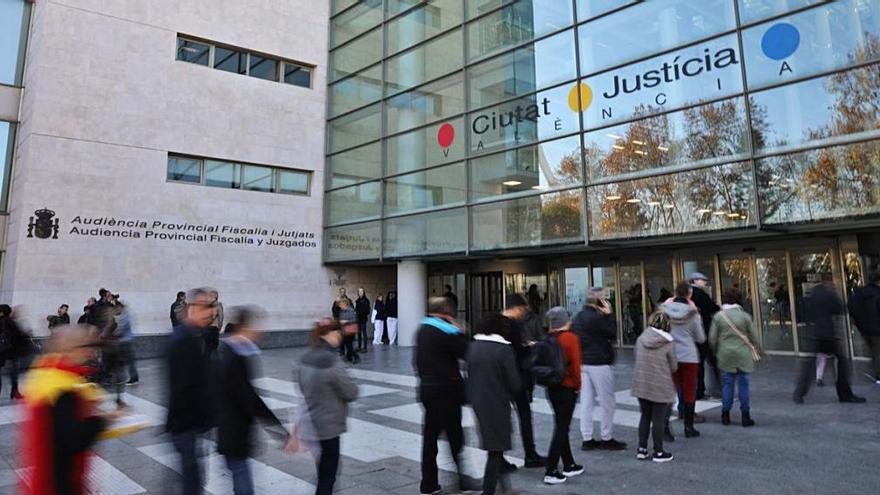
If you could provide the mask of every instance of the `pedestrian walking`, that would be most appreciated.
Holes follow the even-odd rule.
[[[186,292],[182,291],[179,291],[176,296],[175,300],[170,307],[170,317],[172,328],[181,324],[186,319]]]
[[[822,274],[822,283],[815,286],[805,300],[806,334],[803,340],[805,351],[814,354],[801,358],[801,369],[793,397],[795,403],[802,404],[813,383],[816,364],[815,353],[832,354],[837,360],[837,373],[836,388],[838,400],[843,403],[863,403],[867,400],[853,393],[850,382],[850,362],[841,337],[835,325],[835,318],[844,313],[844,307],[830,273]]]
[[[373,342],[374,346],[382,344],[385,327],[386,318],[385,305],[383,299],[383,295],[377,295],[373,309],[373,313],[372,318],[374,327],[373,332]]]
[[[261,334],[258,326],[264,312],[257,307],[237,307],[231,309],[232,317],[218,349],[218,379],[223,384],[218,393],[218,411],[217,452],[223,456],[233,479],[233,494],[238,495],[251,495],[255,493],[249,458],[255,455],[258,450],[254,437],[253,427],[257,421],[283,429],[280,421],[254,389],[252,382],[259,374],[259,361],[260,350],[257,344]]]
[[[816,386],[820,387],[824,387],[824,376],[827,363],[829,360],[833,360],[834,356],[833,354],[817,353],[816,356]]]
[[[604,290],[600,287],[593,287],[588,291],[586,305],[575,317],[572,323],[572,331],[580,338],[581,360],[581,391],[580,426],[583,450],[604,450],[617,451],[626,449],[626,444],[613,438],[613,420],[616,406],[613,365],[616,358],[613,343],[617,337],[617,328],[611,305],[603,296]],[[593,410],[597,398],[601,412],[599,440],[595,436],[593,424]]]
[[[696,344],[699,355],[699,368],[697,378],[697,399],[717,401],[721,399],[721,389],[720,372],[718,368],[716,358],[706,342]],[[709,330],[713,317],[721,309],[710,295],[710,287],[709,280],[703,273],[695,272],[690,275],[689,279],[691,284],[692,294],[691,299],[698,309],[704,331]],[[697,423],[703,422],[703,418],[694,416]]]
[[[120,301],[115,307],[116,313],[117,329],[118,337],[117,342],[119,357],[119,366],[126,368],[127,374],[126,385],[135,385],[139,384],[139,376],[136,363],[136,358],[134,350],[134,344],[133,321],[131,313],[128,307]]]
[[[760,359],[760,342],[752,321],[752,316],[743,309],[741,293],[735,289],[728,289],[722,295],[722,308],[714,317],[710,328],[709,339],[710,348],[717,359],[717,363],[722,375],[722,424],[730,425],[730,412],[733,404],[734,388],[738,390],[741,414],[741,422],[744,427],[751,427],[755,424],[750,415],[750,376]]]
[[[386,324],[388,335],[388,345],[394,345],[397,341],[398,319],[398,304],[396,292],[392,291],[388,293],[385,303]]]
[[[217,290],[211,289],[210,294],[212,301],[214,313],[213,318],[209,326],[205,335],[206,347],[206,351],[209,356],[215,355],[219,345],[219,338],[224,322],[224,309],[222,304],[219,299],[219,294]]]
[[[371,306],[370,301],[367,297],[364,289],[362,287],[358,289],[358,296],[355,302],[355,308],[356,312],[358,329],[357,334],[357,351],[366,351],[368,339],[367,336],[367,327],[371,312]]]
[[[478,323],[474,340],[470,345],[466,357],[468,373],[467,393],[477,419],[482,449],[488,452],[483,481],[483,495],[494,495],[499,482],[504,492],[510,491],[509,472],[501,470],[504,463],[503,453],[512,448],[511,435],[512,426],[511,415],[511,403],[517,397],[522,395],[521,370],[506,331],[511,327],[509,318],[497,313],[490,313]]]
[[[532,346],[525,340],[522,322],[529,310],[526,300],[520,294],[514,293],[508,296],[506,302],[506,308],[502,313],[502,321],[505,326],[504,333],[505,339],[510,341],[510,349],[513,353],[519,376],[520,387],[518,387],[514,398],[525,457],[525,468],[531,468],[545,467],[548,459],[538,453],[535,446],[531,406],[527,385],[532,381],[530,370]],[[517,469],[515,465],[505,460],[502,467],[505,471],[511,471]]]
[[[303,357],[295,373],[297,382],[302,392],[305,402],[304,410],[297,420],[293,438],[299,438],[305,443],[316,459],[318,479],[315,495],[331,495],[339,467],[340,453],[340,437],[346,430],[346,422],[348,414],[348,404],[358,397],[358,388],[335,353],[342,340],[342,334],[336,321],[324,318],[313,326],[309,339],[310,349]]]
[[[56,314],[47,316],[48,328],[50,331],[55,328],[64,325],[70,324],[70,317],[68,313],[69,309],[69,304],[62,304],[57,310]]]
[[[635,345],[635,362],[631,394],[638,399],[641,414],[638,431],[638,439],[637,459],[642,460],[651,459],[655,462],[661,463],[673,460],[673,455],[664,448],[664,430],[669,404],[675,400],[676,392],[672,378],[678,367],[669,317],[663,311],[658,311],[649,316],[648,329],[639,336]],[[649,433],[653,440],[654,455],[649,455],[648,442]]]
[[[26,393],[24,430],[21,436],[22,467],[29,471],[28,482],[22,484],[23,493],[35,495],[61,494],[82,495],[89,493],[86,478],[89,468],[89,450],[112,420],[120,416],[120,412],[101,413],[98,408],[102,394],[98,387],[88,383],[84,374],[88,363],[93,360],[100,346],[96,333],[88,326],[65,326],[57,329],[50,338],[49,351],[36,362],[22,386]]]
[[[864,340],[870,348],[872,359],[872,377],[876,384],[880,385],[880,271],[876,271],[869,276],[869,282],[866,286],[855,291],[849,301],[849,312]]]
[[[419,380],[418,397],[424,411],[420,493],[424,495],[434,495],[443,492],[439,483],[436,458],[438,453],[438,441],[441,434],[445,433],[458,473],[459,491],[468,492],[478,489],[464,476],[461,454],[464,444],[464,432],[462,426],[462,406],[466,401],[465,384],[460,372],[460,361],[465,358],[468,340],[454,318],[455,310],[450,300],[444,297],[431,297],[428,302],[428,310],[417,331],[414,367]]]
[[[3,303],[0,307],[0,370],[8,362],[8,371],[11,387],[10,400],[19,400],[23,398],[19,390],[19,368],[20,360],[26,351],[28,336],[22,329],[14,317],[12,307]],[[2,378],[0,378],[0,389],[2,389]]]
[[[571,325],[569,313],[565,308],[559,306],[549,309],[546,315],[549,325],[549,331],[546,337],[548,345],[558,345],[559,355],[563,361],[563,377],[558,385],[547,386],[547,395],[552,407],[554,416],[554,430],[548,453],[544,483],[549,484],[559,484],[584,472],[584,467],[576,463],[572,453],[569,436],[570,425],[581,386],[581,353],[579,337],[571,331]],[[562,471],[559,470],[560,457],[562,461]]]
[[[697,345],[706,342],[706,337],[700,313],[691,299],[693,289],[688,283],[683,281],[676,286],[673,299],[666,302],[661,306],[661,310],[669,317],[671,324],[671,332],[675,343],[674,347],[678,364],[678,368],[673,377],[679,396],[679,400],[685,423],[684,429],[686,438],[698,437],[701,433],[694,428],[697,385],[700,359]]]
[[[202,494],[202,468],[200,460],[199,435],[207,431],[213,424],[212,397],[208,388],[215,379],[209,379],[209,361],[206,350],[205,334],[215,318],[215,307],[216,301],[208,288],[199,288],[189,291],[186,317],[182,323],[174,328],[166,354],[168,402],[166,429],[171,434],[173,444],[180,457],[183,495]]]

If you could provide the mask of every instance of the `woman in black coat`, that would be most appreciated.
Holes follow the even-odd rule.
[[[282,424],[256,392],[251,383],[259,350],[255,343],[259,336],[255,326],[259,311],[254,308],[234,308],[233,325],[228,325],[225,337],[218,350],[219,357],[218,424],[218,452],[225,456],[227,466],[233,474],[233,487],[235,495],[254,494],[253,485],[248,460],[254,453],[255,448],[252,436],[252,429],[257,418],[270,425],[276,425],[283,431]]]
[[[478,324],[474,341],[470,345],[467,353],[468,373],[467,389],[469,398],[478,420],[482,448],[488,452],[483,483],[483,495],[492,495],[501,476],[501,468],[503,461],[503,452],[511,449],[511,403],[522,385],[515,357],[511,349],[511,343],[507,340],[505,318],[500,314],[494,313],[486,316]],[[507,478],[501,478],[502,489],[509,490]]]

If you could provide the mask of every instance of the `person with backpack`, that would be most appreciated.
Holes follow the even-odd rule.
[[[571,326],[569,313],[565,308],[559,306],[549,309],[546,315],[551,329],[537,347],[536,353],[538,357],[536,361],[541,362],[547,356],[551,368],[555,370],[553,380],[546,384],[548,397],[554,411],[554,431],[547,458],[547,466],[544,480],[546,484],[559,484],[565,482],[568,478],[582,474],[584,470],[583,466],[575,463],[571,449],[569,437],[569,430],[581,383],[581,353],[579,338],[570,330]],[[563,467],[561,473],[557,467],[561,456]],[[540,379],[542,375],[535,373],[536,379]]]
[[[880,386],[880,269],[871,274],[869,282],[866,286],[855,291],[849,300],[848,309],[859,331],[870,348],[872,357],[873,377],[876,384]]]
[[[664,428],[670,404],[675,400],[676,392],[672,377],[677,370],[678,364],[674,347],[674,339],[670,332],[671,326],[669,317],[663,311],[657,311],[649,317],[647,330],[640,335],[635,344],[635,362],[633,380],[631,391],[632,396],[638,399],[641,413],[638,432],[639,443],[636,456],[638,460],[652,460],[659,463],[667,462],[673,460],[673,455],[664,449]],[[653,438],[654,455],[650,457],[647,449],[649,432]]]

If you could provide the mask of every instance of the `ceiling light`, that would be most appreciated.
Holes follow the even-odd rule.
[[[614,201],[619,200],[623,197],[619,195],[614,194],[616,195],[610,195],[606,196],[606,200],[610,201]]]
[[[635,150],[636,155],[637,154],[644,155],[646,156],[648,153],[644,151],[640,150]]]
[[[637,204],[641,202],[641,200],[637,198],[632,198],[625,201],[628,203],[633,204]]]
[[[696,212],[702,215],[704,215],[710,213],[711,213],[712,210],[708,209],[700,209]]]
[[[626,147],[622,146],[616,144],[611,146],[615,149],[621,150],[624,150],[625,148]]]
[[[669,150],[669,148],[665,146],[658,146],[657,149],[661,151],[665,152]]]
[[[726,212],[722,211],[715,211],[713,214],[713,215],[718,216],[725,216],[726,214]]]
[[[728,213],[727,216],[729,218],[733,218],[733,219],[741,217],[739,213]]]
[[[817,184],[811,184],[810,187],[814,189],[818,189],[819,187],[819,185]]]
[[[517,186],[522,184],[522,182],[514,180],[510,180],[502,182],[503,185],[508,186]]]
[[[673,204],[665,204],[664,207],[666,209],[674,209],[675,207],[675,205]]]
[[[537,190],[543,190],[548,188],[548,186],[539,184],[539,185],[532,186],[531,188]]]
[[[655,201],[650,201],[646,203],[650,206],[654,206],[654,207],[662,205],[660,204],[662,203]]]
[[[633,143],[641,146],[645,144],[643,141],[635,140],[633,140]]]
[[[607,137],[617,140],[622,140],[623,138],[619,136],[614,134],[609,133],[605,135],[609,136]]]
[[[773,180],[772,180],[768,182],[768,186],[773,186],[777,183]]]

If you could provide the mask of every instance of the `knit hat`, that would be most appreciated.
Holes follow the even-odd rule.
[[[549,324],[550,329],[558,329],[566,325],[570,320],[570,316],[568,310],[561,306],[557,306],[550,309],[546,314]]]

